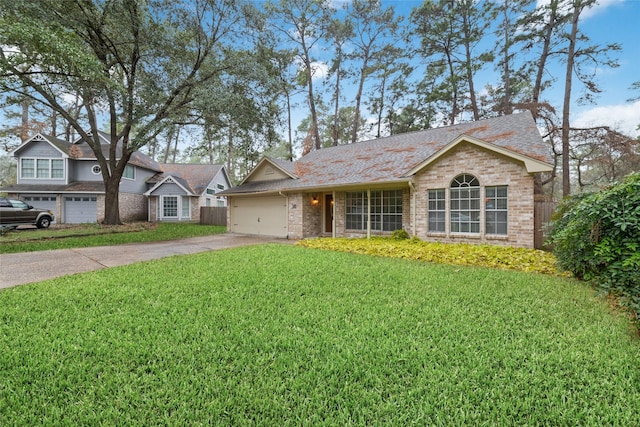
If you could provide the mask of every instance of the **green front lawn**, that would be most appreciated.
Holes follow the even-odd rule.
[[[640,425],[640,341],[625,316],[615,313],[584,284],[571,279],[529,273],[391,259],[283,245],[265,245],[176,257],[0,290],[0,425],[279,425]]]
[[[70,226],[54,226],[49,229],[25,229],[10,231],[0,235],[0,254],[87,247],[171,240],[217,234],[226,232],[226,227],[220,226],[200,225],[196,223],[151,223],[142,222],[115,226],[108,226],[97,224],[86,224]]]

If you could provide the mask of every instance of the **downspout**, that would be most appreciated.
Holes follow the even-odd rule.
[[[411,217],[412,237],[416,237],[416,191],[414,182],[414,178],[413,176],[409,182],[408,181],[411,193]]]
[[[367,191],[367,239],[370,239],[371,235],[371,191],[369,188]]]

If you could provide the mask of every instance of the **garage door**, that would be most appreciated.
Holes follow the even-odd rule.
[[[54,214],[57,221],[56,202],[56,196],[27,196],[23,198],[23,200],[34,207],[42,209],[51,210]]]
[[[270,197],[233,198],[230,207],[230,213],[231,231],[242,234],[261,235],[286,238],[288,233],[287,220],[287,198],[280,196]]]
[[[65,223],[95,223],[97,220],[97,200],[96,196],[65,196],[65,205],[64,209],[65,215]]]

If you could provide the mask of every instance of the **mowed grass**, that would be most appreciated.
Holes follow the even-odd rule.
[[[0,292],[0,425],[340,425],[640,425],[640,341],[625,316],[615,313],[584,284],[571,279],[512,271],[444,265],[319,250],[287,245],[265,245],[177,257],[7,289]]]
[[[75,225],[67,227],[61,226],[48,229],[25,229],[14,231],[10,231],[0,236],[0,254],[89,247],[171,240],[225,233],[227,228],[223,226],[202,225],[195,223],[145,223],[141,222],[114,226],[95,224],[87,224]]]

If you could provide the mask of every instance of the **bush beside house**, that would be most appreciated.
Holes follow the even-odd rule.
[[[551,224],[550,241],[560,267],[571,272],[579,278],[590,281],[599,289],[607,293],[621,298],[622,303],[634,310],[636,319],[640,320],[640,232],[640,173],[635,173],[628,176],[624,181],[596,193],[582,194],[565,199],[559,207]]]

